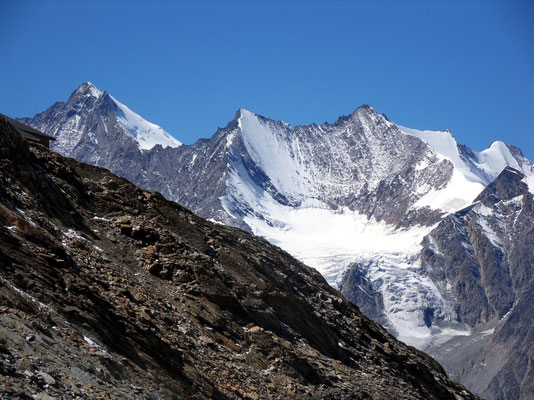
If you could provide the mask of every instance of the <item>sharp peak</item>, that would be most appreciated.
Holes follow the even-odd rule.
[[[389,120],[384,114],[380,114],[371,106],[367,104],[363,104],[358,107],[351,113],[348,115],[342,115],[338,117],[338,119],[332,124],[338,124],[343,122],[349,120],[356,118],[362,114],[373,114],[380,115],[385,118],[388,122]]]
[[[242,107],[240,107],[236,112],[233,121],[238,121],[240,118],[245,117],[253,117],[257,118],[261,120],[268,120],[275,121],[271,119],[258,114],[248,110]]]
[[[72,95],[79,94],[87,95],[98,98],[101,94],[106,93],[100,90],[92,83],[88,81],[86,81],[79,85],[77,89],[72,93]]]
[[[376,111],[371,105],[367,104],[363,104],[361,105],[355,109],[355,111],[351,114],[353,114],[360,111],[367,111],[376,112]]]
[[[242,107],[240,107],[236,112],[236,118],[239,118],[247,114],[256,115],[258,115]]]

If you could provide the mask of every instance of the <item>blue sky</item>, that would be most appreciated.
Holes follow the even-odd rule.
[[[185,143],[192,143],[198,138],[211,136],[218,126],[225,126],[239,107],[294,124],[331,122],[362,104],[369,104],[395,122],[416,129],[450,129],[458,141],[480,151],[498,139],[518,146],[534,161],[534,1],[429,1],[254,1],[86,1],[52,1],[0,0],[0,111],[11,116],[32,116],[60,100],[65,100],[80,83],[89,80],[150,121],[156,123]]]

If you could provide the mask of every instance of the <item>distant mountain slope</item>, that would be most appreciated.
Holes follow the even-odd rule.
[[[157,145],[164,147],[178,147],[182,144],[157,125],[150,123],[108,94],[99,90],[91,82],[86,82],[73,92],[66,102],[58,102],[44,112],[37,115],[33,119],[23,118],[19,120],[55,137],[52,148],[63,154],[98,165],[106,166],[117,157],[134,157],[142,150],[148,150]]]
[[[530,311],[534,302],[534,190],[527,185],[528,178],[517,170],[507,167],[477,198],[473,205],[447,217],[423,241],[422,263],[434,282],[442,282],[442,291],[460,306],[459,317],[475,328],[469,335],[453,339],[449,342],[427,350],[444,362],[448,370],[455,378],[460,378],[474,390],[488,398],[521,399],[532,399],[534,395],[534,372],[528,367],[534,360],[534,330]]]
[[[439,364],[425,354],[398,341],[330,287],[318,273],[267,242],[243,231],[207,221],[156,193],[147,192],[108,171],[66,158],[37,145],[27,146],[5,120],[0,117],[0,266],[0,392],[10,398],[217,399],[313,399],[476,399],[460,385],[449,380]]]
[[[477,152],[457,143],[450,132],[422,131],[397,126],[369,106],[361,106],[350,115],[322,125],[294,126],[240,109],[226,127],[219,129],[210,139],[202,139],[191,145],[174,148],[157,146],[147,151],[116,152],[114,146],[123,146],[125,142],[117,139],[109,150],[104,148],[92,154],[105,160],[111,170],[143,187],[158,191],[205,217],[247,230],[265,238],[321,272],[328,282],[339,289],[368,315],[381,323],[400,339],[421,349],[435,349],[451,341],[471,337],[512,306],[509,299],[518,300],[518,293],[526,287],[494,286],[497,279],[481,278],[481,271],[492,270],[491,263],[501,265],[501,254],[492,250],[492,232],[480,219],[480,232],[486,239],[479,253],[487,252],[493,256],[473,258],[471,253],[461,251],[456,258],[449,254],[440,261],[448,263],[441,268],[466,278],[465,282],[436,271],[440,268],[427,260],[428,252],[440,242],[448,240],[468,249],[471,245],[466,232],[454,218],[457,213],[465,213],[477,202],[476,198],[497,179],[506,167],[512,168],[524,177],[525,184],[534,187],[533,164],[523,156],[518,148],[496,141],[486,150]],[[510,236],[510,241],[522,240],[509,224],[501,234]],[[526,252],[522,262],[528,266],[534,263],[534,254]],[[445,365],[452,354],[439,352]],[[495,300],[494,290],[504,291],[499,302]],[[493,386],[505,385],[502,379]],[[461,247],[450,245],[455,252]]]

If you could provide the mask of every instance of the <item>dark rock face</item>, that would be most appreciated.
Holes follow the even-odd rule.
[[[525,194],[528,190],[528,185],[522,180],[526,177],[522,173],[510,167],[506,167],[501,173],[498,178],[487,186],[475,200],[475,202],[479,201],[487,207],[492,207],[500,201],[506,201]]]
[[[365,271],[365,266],[356,265],[352,265],[344,276],[340,285],[343,293],[348,300],[358,305],[359,308],[365,315],[382,324],[386,324],[386,319],[383,312],[384,308],[382,295],[374,290],[372,284],[366,276]]]
[[[512,168],[507,168],[478,197],[474,205],[445,218],[432,233],[425,238],[422,256],[423,264],[444,295],[454,296],[458,302],[458,313],[461,319],[474,329],[472,335],[463,341],[457,339],[429,351],[441,361],[454,378],[460,379],[473,390],[491,399],[534,399],[531,371],[526,367],[532,360],[532,350],[534,346],[530,308],[533,300],[534,236],[533,197],[524,181],[525,176]]]
[[[0,391],[13,398],[154,398],[229,398],[474,399],[462,386],[449,380],[440,366],[425,354],[399,342],[329,286],[320,275],[269,243],[239,230],[206,221],[156,193],[147,192],[105,170],[64,158],[37,145],[28,148],[5,120],[0,119],[0,220]]]

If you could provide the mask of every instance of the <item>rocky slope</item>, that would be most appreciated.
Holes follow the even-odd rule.
[[[494,328],[493,321],[511,310],[521,291],[527,291],[530,283],[525,277],[516,288],[510,283],[514,274],[507,271],[511,264],[507,261],[518,248],[493,246],[496,240],[522,244],[525,237],[510,224],[502,225],[497,239],[493,230],[500,224],[501,214],[494,213],[470,219],[470,238],[457,218],[470,210],[479,194],[498,180],[511,179],[511,175],[499,176],[506,167],[512,167],[533,189],[534,167],[517,148],[496,141],[486,150],[477,152],[457,143],[449,131],[420,131],[395,125],[369,106],[361,106],[350,115],[323,125],[293,126],[240,109],[226,127],[218,130],[210,139],[203,139],[192,145],[175,148],[156,146],[149,150],[109,151],[104,147],[92,152],[57,150],[76,158],[102,165],[144,187],[159,191],[166,197],[177,201],[204,217],[242,228],[265,238],[321,272],[328,282],[339,289],[365,312],[406,343],[431,351],[447,366],[454,368],[456,353],[442,350],[452,341],[470,340]],[[54,132],[59,137],[70,137],[68,118],[53,107],[26,122],[37,128],[58,127]],[[103,118],[99,108],[78,105],[75,94],[62,107],[75,110],[73,115],[91,115],[91,122]],[[525,385],[516,379],[496,378],[500,370],[495,367],[492,392],[484,391],[487,396],[498,398],[501,389]],[[523,270],[534,263],[534,255],[524,246],[519,261]],[[475,382],[466,370],[454,376],[464,381]],[[496,331],[476,341],[480,347],[496,335]],[[105,97],[100,91],[93,94],[95,105]],[[442,256],[433,250],[438,244],[447,249]],[[84,138],[90,136],[91,129],[82,124]],[[528,318],[522,324],[532,325]]]
[[[206,221],[156,193],[145,191],[103,169],[62,157],[35,144],[29,148],[4,119],[0,120],[1,167],[0,172],[0,320],[0,391],[11,398],[115,398],[120,399],[157,398],[337,398],[475,399],[460,385],[449,380],[438,363],[422,353],[398,341],[330,287],[320,275],[271,244],[242,231]]]
[[[442,290],[457,301],[460,318],[475,328],[470,334],[428,350],[445,363],[448,371],[456,378],[460,377],[472,389],[489,398],[516,399],[530,399],[534,397],[534,376],[530,366],[534,361],[534,332],[530,318],[534,296],[534,203],[525,174],[508,167],[477,198],[473,205],[444,219],[424,241],[423,264],[434,281],[446,283]],[[437,310],[432,310],[433,317]]]

